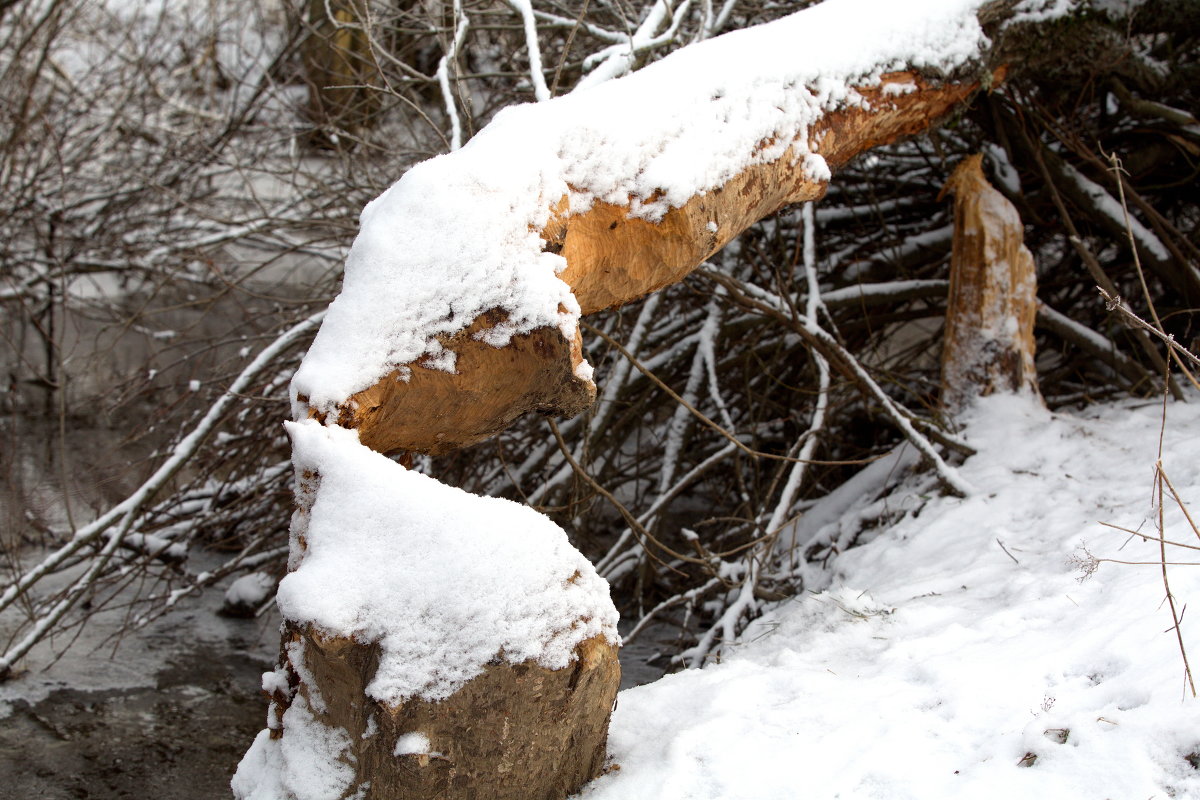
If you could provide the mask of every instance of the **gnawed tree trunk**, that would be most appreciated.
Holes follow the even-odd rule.
[[[413,521],[408,516],[428,495],[448,488],[427,483],[370,519],[371,539],[388,545],[332,560],[341,566],[332,576],[322,574],[325,554],[344,535],[354,541],[362,522],[350,512],[343,523],[331,510],[369,504],[420,477],[379,456],[346,455],[346,469],[315,463],[311,453],[323,436],[352,450],[440,453],[481,441],[527,411],[577,414],[595,395],[590,367],[582,360],[578,315],[627,302],[682,278],[748,226],[787,204],[816,199],[824,194],[832,172],[860,152],[922,130],[1002,74],[976,57],[985,37],[971,10],[962,8],[946,18],[919,19],[894,8],[868,19],[822,16],[821,6],[752,31],[701,43],[628,78],[579,96],[508,109],[459,152],[418,166],[362,212],[362,230],[347,261],[343,290],[293,381],[294,415],[304,422],[291,425],[299,479],[289,574],[280,585],[279,603],[287,621],[282,668],[263,687],[273,696],[271,730],[262,732],[243,762],[234,789],[244,800],[296,799],[314,752],[324,759],[321,797],[559,798],[577,790],[600,770],[618,674],[614,611],[591,564],[535,568],[531,579],[547,604],[561,593],[566,606],[550,629],[521,599],[531,592],[518,583],[491,578],[525,559],[489,556],[455,544],[491,534],[501,507],[490,506],[472,521],[441,518],[441,512]],[[487,584],[488,596],[467,598],[482,614],[502,593],[511,607],[496,621],[536,632],[498,646],[489,627],[475,634],[486,640],[469,654],[438,652],[470,617],[443,617],[463,593]],[[756,74],[760,54],[804,54],[803,36],[873,43],[834,70],[760,59],[786,74]],[[356,596],[383,573],[385,585],[419,587],[398,602],[390,589],[350,613],[328,611],[342,594]],[[704,63],[751,64],[714,85],[689,86]],[[438,543],[421,555],[405,550],[437,519]],[[976,10],[993,27],[1013,3],[980,3]],[[435,585],[423,583],[434,564],[463,571]],[[411,679],[443,670],[458,676],[431,686]],[[648,123],[663,139],[630,139],[625,135]],[[466,509],[488,500],[467,495],[454,499]]]
[[[597,203],[583,213],[572,215],[569,209],[558,209],[542,232],[549,249],[566,257],[567,267],[561,275],[578,300],[583,314],[619,306],[681,280],[750,226],[791,204],[817,200],[824,196],[832,173],[861,153],[924,130],[978,89],[978,82],[930,83],[914,71],[882,74],[879,86],[858,86],[853,90],[863,98],[863,105],[824,115],[808,132],[806,148],[793,147],[772,162],[749,166],[722,185],[669,210],[660,221],[652,222],[634,216],[632,200],[624,205]]]
[[[410,800],[415,797],[454,800],[559,800],[598,775],[604,767],[608,720],[620,680],[616,645],[599,636],[579,644],[573,666],[555,671],[530,661],[512,664],[496,661],[452,696],[436,701],[413,699],[393,705],[371,700],[368,687],[379,666],[379,646],[342,637],[328,638],[314,630],[289,624],[284,634],[289,674],[306,678],[296,684],[301,696],[288,698],[285,692],[274,699],[281,714],[296,702],[329,730],[347,732],[339,758],[351,767],[343,796],[353,796],[360,790],[374,800]],[[289,735],[285,724],[276,730],[277,739]],[[312,695],[320,697],[320,712],[313,711]]]
[[[621,305],[682,279],[749,226],[790,204],[820,199],[826,191],[831,173],[860,153],[925,129],[979,89],[977,81],[934,83],[911,71],[884,74],[879,85],[854,87],[863,105],[823,115],[809,130],[804,146],[793,146],[769,163],[750,165],[723,184],[670,209],[656,222],[637,215],[632,197],[623,205],[595,201],[584,212],[572,213],[568,196],[552,204],[549,219],[539,231],[544,250],[565,257],[567,267],[557,276],[569,286],[583,314]],[[529,410],[571,417],[589,405],[596,396],[589,369],[583,369],[578,327],[569,339],[556,327],[545,327],[515,338],[508,347],[490,347],[477,337],[505,319],[504,309],[491,309],[454,335],[439,337],[444,349],[457,355],[453,373],[429,364],[425,357],[396,367],[377,382],[340,402],[335,410],[338,424],[358,430],[364,443],[381,452],[445,453],[490,438]],[[746,161],[753,162],[758,153],[746,153]]]
[[[947,311],[942,360],[942,400],[947,409],[955,413],[974,398],[1000,392],[1038,392],[1035,362],[1034,324],[1037,314],[1036,270],[1033,257],[1024,244],[1024,229],[1017,211],[1006,198],[989,184],[982,170],[982,155],[973,156],[960,163],[943,190],[954,194],[954,230]]]

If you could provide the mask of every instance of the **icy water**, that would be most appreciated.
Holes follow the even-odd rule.
[[[48,671],[31,671],[0,687],[0,800],[158,798],[205,800],[229,797],[229,780],[244,751],[265,723],[265,702],[258,690],[261,673],[272,666],[276,644],[275,625],[253,620],[233,620],[216,616],[211,600],[179,612],[126,642],[114,655],[109,647],[94,653],[79,646]],[[640,663],[655,650],[649,639],[622,652],[624,688],[658,678],[662,670]]]
[[[51,671],[26,674],[0,688],[5,714],[0,720],[0,796],[5,800],[88,798],[229,798],[228,782],[244,750],[265,721],[265,705],[257,690],[261,672],[271,664],[270,649],[256,622],[228,622],[225,637],[186,640],[199,616],[216,619],[208,609],[181,612],[161,629],[121,649],[115,654],[73,652]],[[124,684],[116,688],[89,688],[113,683]],[[200,625],[211,631],[214,625],[210,618]]]
[[[186,600],[179,609],[142,630],[119,636],[124,620],[120,611],[96,615],[62,658],[54,658],[67,642],[63,637],[38,649],[25,661],[25,672],[0,685],[0,800],[91,798],[98,800],[153,797],[204,800],[230,797],[228,781],[247,746],[265,723],[265,701],[259,694],[260,674],[273,666],[278,645],[278,616],[268,615],[253,621],[218,616],[222,592],[214,591],[200,598]],[[52,535],[36,528],[63,528],[69,503],[76,525],[123,497],[137,485],[144,450],[127,445],[122,430],[74,420],[64,447],[57,422],[14,423],[12,416],[1,418],[0,536],[30,557],[47,544]],[[622,651],[624,688],[659,678],[663,669],[643,663],[661,648],[652,633]],[[0,642],[7,641],[14,617],[0,614]],[[209,556],[196,552],[192,560],[203,561]],[[198,572],[204,564],[189,565]]]
[[[0,800],[158,798],[205,800],[229,797],[229,779],[254,736],[265,724],[266,703],[258,691],[262,672],[272,668],[277,650],[278,616],[250,620],[219,617],[220,592],[212,592],[142,630],[128,635],[116,650],[108,639],[121,626],[121,615],[114,613],[96,619],[63,658],[52,664],[49,650],[40,648],[27,671],[0,687]],[[642,663],[659,648],[651,636],[622,651],[623,689],[660,677],[662,669]]]

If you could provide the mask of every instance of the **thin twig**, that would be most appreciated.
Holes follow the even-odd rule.
[[[548,423],[563,455],[577,475],[581,477],[595,491],[607,500],[625,520],[627,525],[647,541],[652,542],[670,556],[685,562],[708,565],[706,560],[678,552],[664,544],[650,533],[632,514],[625,505],[597,481],[575,460],[566,444],[556,423],[551,419]]]
[[[8,676],[14,664],[45,636],[85,593],[132,528],[145,504],[187,463],[210,433],[222,420],[227,410],[259,373],[272,364],[281,352],[317,325],[326,313],[322,310],[288,329],[260,352],[210,408],[197,425],[174,448],[171,455],[134,493],[93,522],[75,532],[71,540],[9,585],[0,599],[0,611],[45,577],[57,571],[70,556],[105,535],[115,526],[115,532],[106,536],[107,540],[83,576],[76,580],[54,607],[40,618],[26,636],[0,657],[0,681]]]
[[[1007,555],[1013,560],[1015,564],[1020,565],[1019,560],[1011,553],[1000,539],[996,537],[996,542],[1004,552]]]
[[[788,456],[756,450],[742,442],[726,429],[689,403],[649,369],[638,359],[611,336],[590,324],[580,321],[580,327],[603,339],[632,363],[634,367],[678,403],[688,409],[696,418],[733,444],[741,451],[752,457],[795,463],[836,466],[857,465],[865,465],[873,462],[876,458],[845,460],[805,460]]]

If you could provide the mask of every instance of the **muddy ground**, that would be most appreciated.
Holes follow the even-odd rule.
[[[244,654],[216,652],[211,646],[201,645],[173,656],[170,664],[156,673],[152,686],[92,691],[60,688],[39,701],[11,700],[9,714],[0,724],[0,799],[15,800],[86,798],[229,798],[229,780],[244,751],[265,721],[265,702],[256,690],[267,662]]]

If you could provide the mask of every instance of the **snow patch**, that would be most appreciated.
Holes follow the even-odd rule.
[[[610,754],[622,768],[599,779],[581,794],[587,800],[624,800],[631,797],[790,800],[798,795],[863,799],[1005,797],[1051,800],[1067,797],[1200,797],[1200,774],[1187,760],[1200,750],[1195,702],[1184,689],[1180,654],[1165,606],[1156,543],[1141,542],[1099,524],[1107,522],[1152,533],[1151,485],[1163,410],[1161,402],[1124,402],[1073,415],[1048,412],[1026,397],[1001,395],[982,399],[968,414],[965,436],[978,453],[960,467],[964,478],[987,491],[964,498],[921,496],[916,478],[889,496],[901,517],[870,542],[840,554],[832,565],[832,589],[781,604],[746,631],[740,646],[725,649],[722,663],[665,677],[655,683],[621,693],[610,733]],[[1164,466],[1195,518],[1200,499],[1200,403],[1168,404]],[[1169,575],[1179,605],[1200,594],[1200,567],[1178,566]],[[1086,581],[1077,564],[1083,546],[1100,556],[1149,562],[1149,567],[1105,563]],[[1195,535],[1178,508],[1167,508],[1167,537],[1187,543]],[[1200,630],[1185,619],[1182,631],[1191,654],[1200,650]],[[821,510],[824,521],[840,508],[853,515],[857,506],[840,497]],[[882,475],[868,473],[862,483],[879,487]]]
[[[268,599],[275,588],[275,579],[272,575],[261,572],[253,572],[240,577],[231,583],[224,593],[223,602],[225,606],[251,609],[260,607]]]
[[[1080,0],[1022,0],[1016,6],[1014,13],[1006,25],[1010,26],[1020,23],[1035,23],[1044,22],[1063,17],[1077,10],[1082,6]]]
[[[415,755],[431,755],[431,745],[428,736],[419,732],[409,732],[398,737],[393,752],[394,756]]]
[[[617,615],[609,597],[608,585],[570,544],[561,528],[530,508],[500,498],[478,497],[407,469],[359,444],[356,432],[310,422],[288,423],[297,474],[312,470],[320,476],[305,532],[307,548],[297,568],[280,582],[277,602],[287,620],[315,626],[327,634],[381,643],[380,665],[366,692],[374,699],[393,706],[412,696],[432,700],[446,698],[498,656],[513,664],[531,660],[548,669],[565,669],[574,659],[574,647],[591,637],[604,636],[615,643]]]
[[[298,695],[283,716],[284,735],[278,739],[271,739],[269,730],[261,730],[240,763],[231,782],[233,793],[238,800],[327,800],[343,796],[354,780],[355,769],[350,760],[350,739],[342,729],[325,725],[311,711],[303,695]]]

